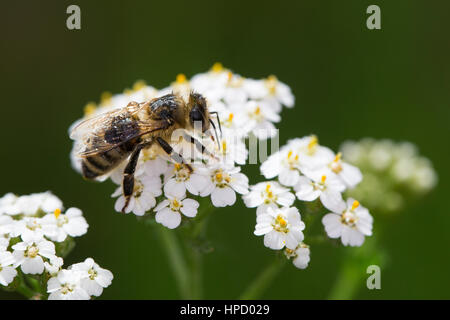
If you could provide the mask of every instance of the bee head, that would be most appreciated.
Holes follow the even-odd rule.
[[[208,130],[210,125],[209,118],[209,114],[206,100],[201,94],[195,93],[190,93],[188,106],[189,114],[189,122],[192,128],[201,128],[201,131],[204,132]]]

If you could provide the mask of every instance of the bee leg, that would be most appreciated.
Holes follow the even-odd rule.
[[[205,146],[199,141],[193,137],[185,133],[183,136],[184,139],[188,142],[195,145],[196,149],[201,152],[201,153],[211,157],[216,157],[208,150],[207,150]]]
[[[188,164],[186,162],[180,154],[176,153],[170,145],[170,144],[160,137],[157,137],[156,139],[158,143],[165,152],[169,155],[171,159],[178,163],[183,164],[187,167],[190,172],[192,173],[193,171],[192,167]]]
[[[131,197],[134,191],[134,182],[135,184],[134,175],[135,171],[141,150],[147,145],[144,144],[140,144],[136,146],[131,155],[127,165],[125,168],[124,173],[122,186],[123,190],[123,194],[125,198],[125,204],[121,211],[124,213],[131,199]]]

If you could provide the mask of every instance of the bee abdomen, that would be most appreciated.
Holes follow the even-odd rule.
[[[98,177],[106,174],[116,167],[125,159],[126,159],[130,152],[128,150],[125,146],[120,146],[115,148],[108,151],[87,157],[82,160],[82,170],[83,176],[87,179],[94,179]]]

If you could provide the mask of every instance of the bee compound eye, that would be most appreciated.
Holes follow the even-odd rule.
[[[190,117],[193,124],[196,122],[200,122],[199,121],[203,123],[203,117],[202,113],[198,110],[197,109],[193,109],[190,114]]]

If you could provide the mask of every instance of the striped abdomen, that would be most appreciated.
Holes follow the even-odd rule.
[[[94,179],[98,177],[102,176],[108,173],[115,168],[121,163],[126,160],[134,148],[136,142],[126,142],[108,151],[89,156],[82,159],[82,172],[83,176],[87,179]]]

